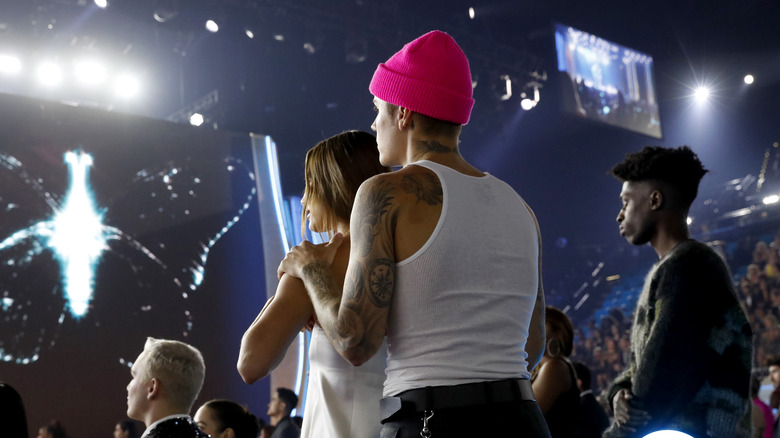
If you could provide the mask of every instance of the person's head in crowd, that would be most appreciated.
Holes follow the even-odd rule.
[[[760,283],[762,275],[762,270],[758,264],[753,263],[753,264],[748,265],[747,272],[746,276],[750,284],[751,283]]]
[[[591,390],[591,372],[587,365],[581,362],[573,362],[573,364],[577,378],[577,385],[581,392]]]
[[[40,427],[38,432],[37,438],[69,438],[61,422],[57,420],[54,420],[49,423]]]
[[[23,401],[19,393],[10,385],[4,382],[0,382],[0,410],[3,414],[4,421],[2,426],[3,436],[7,436],[10,438],[28,438],[28,426]]]
[[[127,387],[128,417],[144,422],[147,427],[156,421],[164,417],[177,414],[188,415],[201,389],[205,376],[205,366],[202,354],[194,347],[181,341],[157,339],[148,337],[143,350],[131,367],[132,379]]]
[[[773,355],[768,358],[767,361],[768,370],[770,379],[776,387],[780,387],[780,355]]]
[[[547,345],[544,354],[553,358],[568,357],[572,354],[573,348],[573,326],[569,318],[563,312],[556,308],[551,306],[546,306],[545,311],[545,321]]]
[[[355,196],[360,185],[369,177],[392,170],[379,164],[379,154],[375,137],[367,132],[353,130],[341,133],[320,142],[307,152],[305,160],[305,189],[302,201],[302,236],[306,235],[305,228],[308,215],[309,227],[313,232],[332,234],[337,228],[337,224],[348,225]]]
[[[770,250],[769,246],[766,242],[759,240],[755,245],[753,253],[753,262],[762,265],[769,261],[770,253],[769,255]]]
[[[223,399],[217,399],[206,402],[198,409],[194,417],[194,421],[201,430],[211,436],[211,438],[257,438],[261,426],[259,421],[256,416],[249,412],[248,408],[232,401]]]
[[[139,434],[134,420],[126,419],[121,421],[116,424],[114,429],[113,436],[115,438],[138,438]]]
[[[611,173],[623,183],[620,195],[622,206],[617,217],[621,233],[631,244],[640,245],[654,241],[661,228],[672,227],[687,228],[687,217],[690,206],[697,195],[700,181],[707,172],[694,152],[687,145],[676,148],[666,148],[654,146],[649,146],[636,153],[628,154],[625,160],[612,168]]]
[[[271,399],[268,405],[268,409],[267,414],[271,420],[271,424],[276,424],[280,420],[286,417],[290,416],[291,412],[297,407],[298,397],[291,389],[279,387],[272,394]]]

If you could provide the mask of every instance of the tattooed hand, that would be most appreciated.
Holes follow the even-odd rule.
[[[341,233],[337,233],[331,239],[329,243],[316,245],[307,241],[302,242],[300,245],[293,247],[280,264],[277,270],[277,275],[279,279],[286,273],[294,277],[303,279],[303,269],[310,264],[317,262],[325,262],[329,267],[332,263],[337,250],[345,238]]]

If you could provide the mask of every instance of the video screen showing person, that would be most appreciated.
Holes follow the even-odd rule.
[[[620,127],[656,138],[662,138],[659,110],[654,83],[653,60],[651,56],[603,39],[583,31],[561,24],[555,23],[555,41],[557,57],[557,66],[562,78],[563,100],[564,111],[586,119],[593,120]]]

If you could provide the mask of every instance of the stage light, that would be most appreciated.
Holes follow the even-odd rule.
[[[206,24],[205,25],[206,29],[211,32],[214,33],[218,32],[219,28],[218,24],[215,21],[211,20],[207,20]]]
[[[749,74],[744,77],[744,83],[749,85],[754,83],[754,81],[755,79],[753,75]]]
[[[77,79],[81,84],[89,86],[95,86],[103,83],[106,79],[107,73],[105,67],[101,64],[92,60],[85,61],[79,61],[75,66],[75,75]]]
[[[13,74],[19,73],[22,68],[22,64],[19,58],[15,56],[11,55],[0,55],[0,73]]]
[[[691,225],[693,223],[693,219],[691,217],[687,217],[686,220],[687,225]]]
[[[37,71],[37,75],[39,82],[46,86],[55,86],[60,84],[62,80],[62,72],[58,65],[48,62],[40,65]]]
[[[525,89],[531,88],[533,91],[532,97],[529,97],[527,92],[523,91],[521,94],[522,99],[521,102],[521,108],[527,111],[533,109],[537,105],[540,100],[540,94],[539,89],[541,86],[541,84],[535,82],[531,82],[526,85]]]
[[[512,96],[512,83],[511,78],[507,75],[501,75],[500,80],[504,82],[505,86],[505,90],[504,94],[500,96],[500,100],[503,101],[509,100]]]
[[[248,28],[245,28],[245,34],[248,38],[252,39],[254,38],[254,34],[252,30]]]
[[[470,7],[468,12],[470,19],[474,19],[475,17],[475,9],[472,7]]]
[[[196,126],[201,126],[204,122],[204,118],[202,114],[198,113],[193,113],[190,117],[189,121],[191,125]]]
[[[102,9],[106,8],[107,6],[107,0],[94,0],[95,5]]]
[[[774,204],[780,201],[780,196],[776,195],[772,195],[764,197],[762,201],[764,205]]]
[[[153,13],[153,17],[157,22],[162,23],[166,22],[178,15],[179,11],[177,3],[177,0],[158,0],[157,5]]]
[[[134,77],[128,74],[124,74],[117,77],[114,83],[114,90],[116,95],[123,98],[131,98],[137,96],[140,89],[140,84],[138,80]]]
[[[692,436],[682,432],[671,430],[661,430],[659,431],[653,432],[649,434],[644,436],[643,438],[693,438]]]
[[[702,103],[707,101],[709,96],[710,92],[708,88],[703,86],[700,86],[695,89],[694,93],[694,97],[696,101]]]

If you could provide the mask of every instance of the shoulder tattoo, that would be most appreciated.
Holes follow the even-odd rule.
[[[441,184],[436,176],[430,173],[423,173],[425,174],[404,175],[401,182],[402,189],[407,193],[416,195],[418,203],[421,200],[429,205],[438,205],[443,203],[443,192]]]

